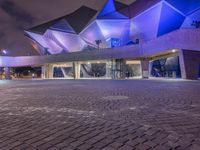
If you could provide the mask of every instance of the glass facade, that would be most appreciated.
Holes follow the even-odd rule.
[[[73,64],[63,64],[61,65],[53,65],[53,78],[73,78],[74,76],[74,75],[73,71],[74,73]]]
[[[127,61],[126,64],[126,78],[130,78],[141,77],[142,75],[141,66],[141,62],[139,61]]]
[[[78,64],[80,67],[80,78],[101,78],[105,79],[107,78],[111,78],[110,76],[110,72],[111,68],[110,61],[108,60],[101,60],[99,61],[83,62],[79,62]]]
[[[156,60],[152,61],[151,63],[150,61],[150,76],[155,77],[160,77],[177,78],[181,78],[181,72],[179,60],[179,57],[178,56],[176,57],[163,58]]]
[[[56,64],[48,65],[48,67],[46,67],[47,72],[49,72],[49,73],[48,77],[46,74],[46,78],[53,78],[68,79],[75,78],[75,76],[79,79],[93,79],[91,78],[98,79],[127,79],[137,77],[141,77],[141,65],[140,61],[127,60],[123,59],[115,59],[113,60],[105,60],[85,62],[68,63]]]
[[[77,78],[75,79],[125,79],[142,78],[142,64],[140,60],[134,60],[118,59],[115,59],[111,60],[107,60],[89,61],[73,62],[69,63],[55,64],[50,64],[46,66],[46,71],[48,75],[44,75],[48,78],[71,79]],[[149,72],[149,77],[154,77],[175,78],[181,78],[181,70],[178,56],[172,56],[174,57],[160,58],[149,62],[149,67],[148,66],[147,68],[147,72]]]
[[[81,64],[80,71],[80,78],[106,78],[106,67],[107,67],[106,63],[94,63],[90,64]]]

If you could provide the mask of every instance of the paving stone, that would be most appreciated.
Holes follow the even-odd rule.
[[[61,148],[67,147],[69,144],[69,143],[62,142],[58,144],[56,144],[56,147]]]
[[[134,148],[128,145],[125,145],[121,147],[117,150],[133,150]]]
[[[80,141],[76,141],[69,144],[73,147],[77,147],[85,143],[82,142]]]
[[[123,146],[125,144],[117,142],[114,142],[109,145],[110,146],[116,149]]]
[[[193,146],[189,147],[189,150],[196,150],[200,149],[200,144],[193,144],[191,145]]]
[[[171,148],[166,146],[162,146],[160,145],[156,147],[152,150],[171,150]]]
[[[79,150],[89,150],[93,147],[91,145],[87,144],[83,144],[79,146],[76,148]]]
[[[103,150],[117,150],[115,148],[108,146],[102,149]]]
[[[106,138],[102,140],[101,140],[98,142],[94,144],[93,143],[93,147],[97,148],[98,149],[102,149],[106,147],[108,145],[114,142],[112,141],[114,140],[111,140]]]

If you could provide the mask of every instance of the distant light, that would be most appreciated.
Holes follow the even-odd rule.
[[[3,54],[7,54],[7,51],[6,50],[2,50]]]
[[[97,63],[99,64],[101,62],[98,61]]]
[[[177,51],[174,49],[173,48],[172,53],[175,53]]]
[[[92,63],[88,62],[87,65],[88,63],[88,65]]]

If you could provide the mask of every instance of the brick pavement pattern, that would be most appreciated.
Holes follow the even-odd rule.
[[[34,80],[27,80],[25,81],[0,81],[0,150],[200,150],[200,81],[168,80]]]

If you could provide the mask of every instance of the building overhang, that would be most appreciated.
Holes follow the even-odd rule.
[[[122,47],[106,49],[95,50],[90,52],[85,52],[85,51],[69,53],[56,55],[36,56],[27,56],[13,57],[1,56],[0,59],[0,67],[11,67],[32,66],[37,66],[51,63],[72,62],[78,61],[99,60],[122,59],[120,58],[129,59],[142,59],[156,57],[169,54],[174,53],[173,49],[178,50],[184,49],[187,50],[191,50],[200,51],[200,30],[198,29],[180,29],[162,36],[153,40],[143,43],[135,45],[126,46]]]

